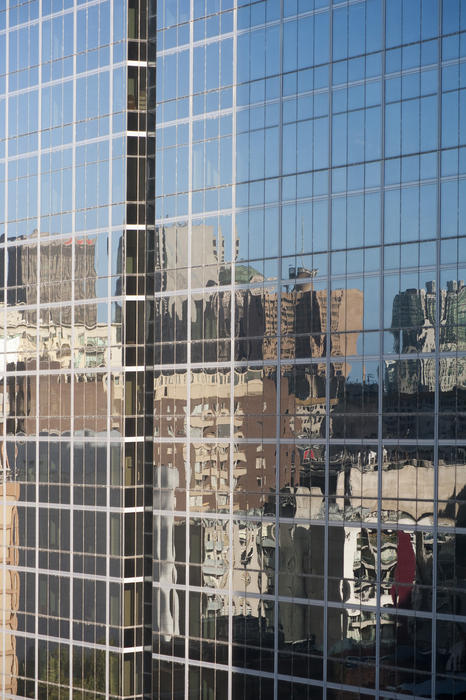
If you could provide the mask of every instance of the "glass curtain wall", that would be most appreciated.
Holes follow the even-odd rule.
[[[57,698],[99,698],[142,697],[144,547],[149,547],[144,525],[145,301],[145,176],[147,118],[147,15],[144,0],[100,0],[96,1],[38,0],[20,4],[6,0],[0,3],[0,405],[1,523],[0,612],[0,696],[6,697]]]
[[[466,167],[466,9],[457,0],[305,0],[174,0],[157,3],[156,157],[154,195],[154,308],[153,697],[336,699],[420,697],[459,699],[466,691],[466,527],[466,334],[466,260],[464,191]]]

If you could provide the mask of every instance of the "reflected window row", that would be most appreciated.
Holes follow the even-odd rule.
[[[264,210],[238,214],[235,222],[249,234],[237,233],[235,244],[235,283],[240,284],[257,284],[271,278],[265,273],[264,264],[276,273],[276,268],[268,258],[271,251],[278,255],[278,233],[273,224],[277,210],[273,207]],[[230,263],[232,246],[230,216],[208,218],[202,223],[194,223],[191,233],[194,249],[211,249],[211,254],[202,262],[195,259],[196,252],[192,254],[192,288],[209,287],[231,283]],[[303,203],[297,207],[285,207],[284,212],[288,233],[282,240],[282,279],[296,279],[301,286],[307,278],[324,283],[328,273],[328,253],[310,253],[312,246],[297,254],[289,255],[298,237],[296,221],[312,218],[312,204]],[[155,246],[155,277],[154,284],[156,291],[180,291],[187,287],[187,247],[188,229],[184,223],[160,229],[160,237]],[[432,269],[438,260],[435,240],[426,240],[421,242],[387,243],[383,250],[384,266],[386,270],[412,270],[411,275],[406,278],[400,277],[400,290],[421,286],[421,275],[432,277]],[[334,277],[377,272],[381,265],[381,248],[373,246],[358,248],[333,252],[331,259],[331,272]],[[441,267],[441,286],[447,289],[450,279],[461,279],[461,272],[454,271],[466,261],[462,250],[462,238],[442,239],[440,246],[440,253]],[[350,208],[349,214],[353,214],[358,202],[356,198],[350,202],[343,202],[343,210]],[[166,244],[168,233],[177,239],[171,251]]]
[[[397,447],[387,445],[379,457],[376,446],[331,445],[326,452],[324,444],[300,442],[281,445],[279,453],[279,487],[283,495],[278,498],[278,513],[283,517],[322,519],[328,509],[330,519],[360,520],[377,516],[380,502],[385,522],[397,522],[405,518],[412,523],[422,522],[429,527],[434,524],[434,512],[439,513],[441,527],[463,527],[462,513],[466,470],[464,462],[464,447],[452,448],[439,446],[438,464],[435,468],[433,447],[417,448],[413,446]],[[222,496],[234,488],[234,508],[252,514],[274,515],[276,511],[276,484],[277,454],[275,444],[235,443],[231,465],[228,443],[203,442],[191,445],[191,462],[194,466],[188,481],[185,472],[186,447],[181,443],[177,445],[160,443],[155,445],[155,458],[166,463],[166,477],[173,481],[173,492],[163,490],[164,497],[173,498],[173,508],[184,511],[188,497],[194,510],[222,511]],[[164,508],[157,491],[154,496],[154,509]],[[382,460],[382,474],[378,468]]]
[[[407,624],[401,619],[387,615],[378,621],[374,615],[354,612],[333,615],[334,628],[329,627],[327,666],[327,678],[333,684],[343,683],[348,686],[364,687],[375,672],[375,641],[376,625],[381,631],[380,648],[388,653],[383,656],[381,667],[381,688],[393,691],[397,688],[406,690],[407,683],[421,686],[428,677],[432,653],[436,654],[439,668],[438,680],[452,676],[449,663],[454,657],[454,644],[447,636],[451,629],[448,625],[442,627],[437,649],[432,650],[429,638],[430,621],[412,621]],[[317,680],[322,679],[322,651],[318,644],[318,640],[311,637],[306,640],[284,640],[279,646],[278,673],[305,677]],[[248,657],[241,653],[241,646],[234,645],[235,665],[270,672],[274,670],[273,655],[267,654],[267,647],[254,647],[255,632],[257,641],[267,641],[266,632],[260,636],[261,626],[258,620],[253,628],[251,619],[249,634]],[[197,642],[193,640],[190,645],[190,658],[217,663],[220,669],[224,663],[224,646],[220,643]],[[364,622],[364,637],[361,652],[355,638],[343,652],[339,648],[343,639],[343,628],[349,627],[349,631],[360,628]],[[247,618],[234,618],[235,626],[239,630],[246,625]],[[415,658],[415,644],[423,647],[424,655],[419,659]],[[462,632],[458,630],[453,638],[454,642],[461,637]],[[409,632],[410,641],[408,645],[402,639]],[[298,695],[297,697],[317,697],[313,694],[307,696]],[[352,697],[346,694],[331,697]],[[339,640],[337,630],[341,627],[341,635]],[[282,680],[281,687],[286,687],[287,683]],[[446,642],[445,652],[441,642]],[[307,688],[312,688],[312,680]],[[308,651],[314,649],[314,655]],[[282,635],[286,638],[286,630]]]

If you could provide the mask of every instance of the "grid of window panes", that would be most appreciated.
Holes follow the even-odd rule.
[[[464,194],[466,167],[466,6],[458,0],[259,0],[167,0],[158,4],[154,262],[155,312],[154,437],[153,692],[161,697],[272,698],[461,697],[466,691],[466,256]]]
[[[141,379],[141,289],[130,290],[133,300],[126,302],[125,271],[138,275],[138,232],[144,229],[143,192],[145,150],[141,137],[145,132],[145,3],[122,0],[32,0],[26,3],[1,0],[0,5],[0,249],[1,544],[0,691],[1,697],[66,698],[142,697],[143,525],[142,464],[143,458]]]

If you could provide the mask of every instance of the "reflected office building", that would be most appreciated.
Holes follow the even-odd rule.
[[[53,699],[261,700],[462,699],[466,697],[466,44],[464,6],[455,0],[215,0],[34,0],[21,4],[5,0],[0,11],[0,697]]]

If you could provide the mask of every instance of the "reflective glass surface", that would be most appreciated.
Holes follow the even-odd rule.
[[[315,0],[172,1],[157,4],[156,157],[154,195],[154,473],[153,654],[154,692],[169,698],[321,698],[400,697],[459,698],[466,694],[466,617],[463,555],[466,434],[466,249],[463,181],[466,173],[465,85],[466,27],[463,3],[449,0]]]
[[[144,393],[145,239],[145,164],[149,139],[147,119],[147,11],[144,1],[33,0],[25,4],[0,1],[0,391],[1,633],[0,696],[5,697],[58,698],[142,697],[144,554],[152,551],[143,534],[152,527],[144,521]]]
[[[466,115],[466,13],[461,0],[93,0],[0,0],[0,389],[1,639],[0,694],[4,697],[59,698],[196,698],[200,700],[416,698],[458,700],[466,695]]]

